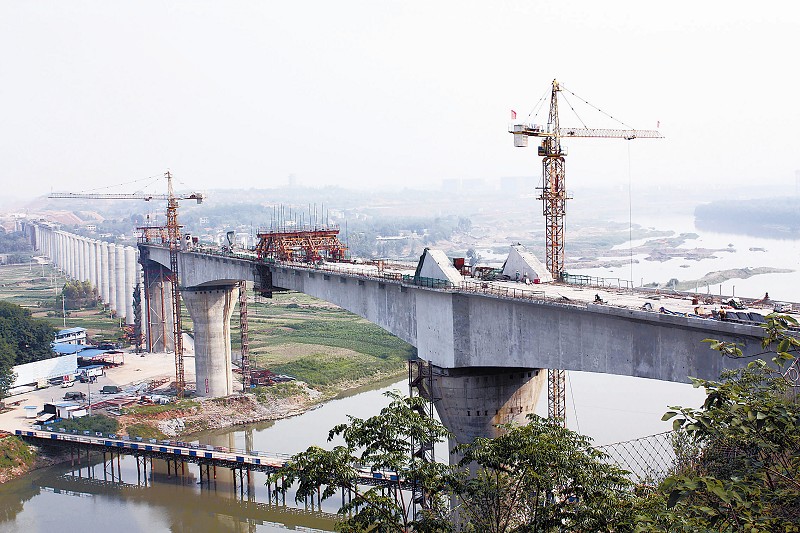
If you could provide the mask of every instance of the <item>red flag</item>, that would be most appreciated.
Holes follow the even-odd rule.
[[[517,116],[516,112],[513,110],[511,110],[511,118],[512,120],[516,120]]]

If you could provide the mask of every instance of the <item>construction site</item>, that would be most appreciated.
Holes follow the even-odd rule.
[[[249,356],[248,291],[267,297],[289,289],[274,281],[277,266],[300,268],[294,274],[312,276],[315,269],[327,280],[330,273],[395,282],[424,288],[516,298],[575,306],[607,306],[681,317],[747,325],[762,325],[770,312],[797,312],[793,304],[763,298],[752,299],[639,289],[631,280],[570,275],[565,269],[565,227],[567,194],[564,139],[594,138],[631,140],[661,138],[659,131],[634,129],[621,122],[619,129],[597,128],[562,126],[558,107],[563,91],[591,105],[553,80],[547,99],[543,96],[532,113],[547,110],[541,124],[532,119],[509,126],[516,147],[526,147],[531,136],[539,140],[537,155],[542,158],[542,177],[539,198],[545,223],[545,260],[542,264],[533,252],[520,244],[511,244],[502,268],[467,263],[463,257],[450,258],[440,251],[426,248],[417,263],[352,258],[339,237],[339,225],[330,225],[323,209],[321,217],[310,206],[307,213],[274,207],[271,226],[256,231],[257,243],[251,247],[239,247],[231,231],[222,246],[210,246],[185,231],[178,221],[178,201],[203,202],[203,193],[175,194],[171,172],[164,173],[168,194],[144,194],[53,193],[49,197],[94,200],[115,199],[166,200],[165,226],[139,226],[138,266],[130,270],[133,249],[105,253],[105,244],[61,232],[47,223],[29,226],[31,241],[70,276],[92,282],[111,306],[124,311],[126,323],[134,317],[129,295],[133,286],[141,287],[143,307],[141,331],[137,332],[147,352],[173,352],[176,397],[181,399],[188,389],[184,363],[183,304],[194,317],[196,377],[194,393],[203,397],[233,394],[232,372],[241,375],[241,390],[277,381],[269,369],[252,367]],[[564,369],[547,367],[548,416],[566,423]],[[204,273],[208,266],[190,267],[190,273],[183,272],[190,259],[197,265],[233,260],[237,274]],[[229,323],[237,303],[241,354],[231,355]],[[187,276],[199,276],[210,281],[187,283]],[[215,323],[226,324],[220,333],[211,333]],[[167,250],[163,260],[153,257]]]

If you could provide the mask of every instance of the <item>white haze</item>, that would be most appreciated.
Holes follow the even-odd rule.
[[[0,2],[0,162],[1,197],[39,196],[53,190],[90,190],[172,170],[188,189],[277,186],[294,173],[299,184],[381,188],[438,187],[443,178],[483,179],[540,174],[535,148],[515,149],[507,129],[511,108],[524,118],[555,77],[577,94],[634,127],[644,129],[660,125],[667,140],[638,140],[630,144],[631,177],[638,187],[683,185],[752,186],[755,195],[793,188],[798,161],[797,38],[800,33],[800,10],[794,2],[668,2],[522,1],[514,2],[345,0],[333,2],[201,1],[81,2]],[[569,171],[571,187],[628,183],[628,144],[621,140],[577,140],[570,142]],[[594,115],[580,113],[589,126],[608,126]],[[563,125],[579,125],[568,109],[562,107]]]

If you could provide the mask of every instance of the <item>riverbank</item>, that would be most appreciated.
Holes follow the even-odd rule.
[[[395,372],[381,373],[327,387],[322,392],[302,382],[281,383],[268,387],[257,387],[253,393],[242,393],[222,398],[194,399],[188,404],[177,404],[175,409],[161,409],[135,408],[128,410],[118,418],[120,424],[119,433],[125,433],[127,428],[145,426],[156,429],[158,433],[170,438],[187,438],[200,431],[223,429],[248,424],[285,419],[302,414],[342,395],[389,380],[393,381],[404,376],[406,368],[400,368]]]
[[[0,435],[0,484],[23,476],[35,470],[52,466],[66,461],[70,459],[69,455],[54,449],[49,450],[36,446],[29,445],[17,436],[9,434]]]
[[[251,393],[242,393],[222,398],[196,398],[165,405],[141,406],[125,409],[122,415],[115,417],[119,425],[117,433],[137,435],[144,437],[191,440],[192,435],[203,431],[224,429],[242,425],[284,419],[300,415],[327,402],[365,388],[401,378],[405,375],[405,368],[398,368],[396,372],[378,373],[370,377],[344,382],[327,387],[322,392],[302,382],[281,383],[268,387],[258,387]],[[0,441],[0,484],[19,478],[35,470],[52,466],[70,459],[69,454],[65,455],[56,449],[45,449],[27,444],[17,436],[6,434]]]

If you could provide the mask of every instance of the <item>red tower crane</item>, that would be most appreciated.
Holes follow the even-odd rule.
[[[514,146],[519,147],[527,147],[529,137],[538,137],[542,139],[537,151],[538,155],[543,158],[542,165],[543,175],[540,199],[543,203],[543,214],[545,218],[546,253],[546,266],[556,281],[560,281],[564,268],[565,221],[567,193],[565,182],[565,158],[568,150],[560,144],[563,137],[589,138],[619,138],[629,140],[640,138],[664,138],[658,130],[608,129],[561,127],[559,119],[558,104],[559,94],[563,88],[554,78],[552,85],[547,125],[527,124],[514,124],[509,131],[514,137]],[[565,371],[560,369],[548,369],[548,417],[559,421],[565,426]]]

